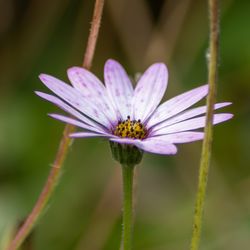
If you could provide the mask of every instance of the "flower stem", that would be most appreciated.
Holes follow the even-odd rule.
[[[218,59],[219,39],[219,23],[218,4],[218,0],[209,0],[209,20],[210,28],[209,51],[209,60],[208,71],[209,91],[207,99],[207,108],[206,121],[204,141],[203,141],[201,158],[200,165],[198,184],[198,189],[196,199],[194,216],[193,223],[193,229],[190,250],[198,250],[199,246],[201,232],[202,218],[207,185],[208,174],[209,170],[211,155],[213,124],[212,125],[213,117],[214,105],[215,101],[216,89]]]
[[[123,183],[123,223],[122,240],[122,244],[121,249],[124,250],[129,250],[131,249],[132,241],[133,221],[133,182],[134,170],[134,166],[128,165],[123,165],[122,167]]]
[[[71,140],[68,135],[75,130],[75,127],[71,125],[66,125],[62,136],[52,168],[46,182],[40,195],[33,209],[23,224],[18,231],[15,237],[7,248],[7,250],[14,250],[18,249],[29,234],[35,225],[40,216],[44,210],[54,190],[61,172],[61,168],[63,164],[67,154],[69,148],[71,144]],[[99,31],[102,14],[103,12],[104,0],[96,0],[94,10],[89,37],[84,57],[83,67],[89,69],[92,63],[97,40]]]

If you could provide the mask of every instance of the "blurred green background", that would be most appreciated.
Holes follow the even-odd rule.
[[[56,107],[43,101],[34,94],[34,90],[47,91],[38,79],[40,73],[48,73],[67,81],[66,71],[69,66],[81,64],[89,30],[94,1],[88,0],[0,0],[0,115],[0,248],[4,249],[4,244],[31,210],[47,177],[61,137],[64,124],[50,118],[45,114],[58,111]],[[209,179],[202,238],[202,250],[248,250],[250,245],[250,88],[250,34],[249,25],[250,1],[221,0],[221,39],[219,77],[217,101],[232,101],[234,105],[225,109],[235,114],[234,119],[215,128],[212,164]],[[163,61],[168,65],[170,76],[168,90],[164,98],[168,98],[207,82],[207,66],[206,57],[208,42],[207,1],[185,0],[152,1],[140,0],[107,0],[104,10],[104,15],[92,71],[103,80],[103,65],[108,58],[115,58],[124,65],[130,75],[134,76],[136,72],[142,72],[155,61]],[[121,216],[120,181],[120,168],[112,159],[108,143],[102,139],[78,139],[73,144],[63,168],[62,176],[48,207],[23,249],[42,250],[78,250],[119,249]],[[137,171],[136,189],[137,193],[134,250],[175,250],[188,249],[191,235],[193,211],[201,146],[201,141],[191,144],[180,145],[178,155],[168,157],[146,154]]]

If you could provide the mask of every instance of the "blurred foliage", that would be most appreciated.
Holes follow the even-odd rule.
[[[73,65],[81,65],[93,9],[93,1],[67,0],[11,0],[7,1],[1,0],[0,5],[0,72],[0,110],[1,114],[0,133],[0,249],[3,247],[32,208],[46,179],[58,145],[64,125],[47,117],[46,113],[59,110],[51,105],[34,96],[34,90],[46,90],[37,77],[42,72],[52,74],[59,78],[66,80],[66,69]],[[235,114],[234,120],[215,127],[213,155],[205,213],[202,243],[202,249],[221,250],[249,249],[250,241],[250,201],[249,197],[250,183],[250,131],[250,70],[249,21],[250,1],[245,0],[239,1],[228,0],[221,3],[221,27],[220,70],[217,101],[233,101],[233,106],[226,109]],[[168,65],[170,74],[169,86],[165,99],[206,82],[207,76],[206,58],[208,34],[207,9],[206,1],[190,0],[167,1],[139,0],[107,0],[98,44],[92,70],[102,79],[104,61],[109,58],[114,58],[121,62],[132,77],[137,72],[142,72],[147,66],[156,61],[163,61]],[[108,142],[101,139],[78,139],[72,146],[59,183],[48,208],[36,227],[23,249],[45,250],[100,249],[110,250],[119,248],[121,223],[120,212],[121,208],[120,191],[120,169],[111,158]],[[175,156],[166,157],[154,155],[145,155],[143,162],[137,170],[137,193],[134,249],[140,250],[187,249],[189,244],[201,146],[201,142],[179,146],[179,153]]]

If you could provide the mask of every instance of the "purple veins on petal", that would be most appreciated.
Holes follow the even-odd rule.
[[[54,77],[48,75],[42,74],[40,76],[41,81],[52,91],[58,96],[75,108],[77,109],[92,119],[102,124],[106,127],[110,127],[110,122],[107,118],[103,113],[102,110],[97,110],[94,103],[87,101],[81,93],[67,84],[60,80]]]
[[[203,85],[203,86],[193,89],[175,97],[174,97],[160,105],[152,115],[148,121],[147,125],[149,126],[147,127],[151,127],[179,113],[188,108],[199,101],[207,95],[208,91],[208,85]]]
[[[68,77],[70,80],[75,89],[76,89],[81,92],[82,95],[90,102],[95,104],[99,109],[103,110],[104,114],[109,118],[109,120],[113,122],[117,120],[116,112],[115,111],[112,104],[109,99],[107,93],[106,89],[102,83],[94,74],[87,70],[83,68],[79,67],[73,67],[69,69],[68,68],[67,74],[68,72]]]
[[[67,104],[57,97],[42,92],[36,91],[35,92],[36,94],[42,98],[54,104],[63,110],[67,112],[80,120],[87,125],[89,125],[95,128],[97,128],[103,131],[105,131],[104,127],[101,125],[97,123],[86,117],[76,110],[69,105]]]
[[[128,144],[133,145],[139,148],[144,151],[152,153],[168,155],[175,154],[177,153],[177,149],[175,145],[171,143],[167,142],[156,137],[152,138],[150,138],[143,140],[134,139],[126,138],[112,138],[109,140],[122,144]]]
[[[167,86],[168,74],[166,66],[162,63],[155,63],[146,70],[139,80],[136,87],[134,92],[133,103],[133,111],[134,119],[139,119],[143,122],[149,117],[156,108],[160,102],[165,92]]]
[[[112,135],[107,133],[104,134],[88,132],[78,132],[70,134],[70,137],[73,138],[83,138],[98,137],[108,137],[108,138],[112,137]]]
[[[126,72],[122,66],[117,62],[114,60],[110,59],[105,63],[104,72],[104,76],[106,88],[110,99],[114,105],[117,109],[121,117],[121,118],[125,120],[128,114],[131,114],[132,101],[133,93],[133,87],[131,82]]]
[[[150,139],[151,140],[146,139],[137,143],[136,146],[143,150],[144,151],[157,154],[168,155],[176,154],[177,152],[177,148],[174,144],[168,143],[166,141],[159,139],[152,139],[154,138]]]
[[[93,126],[88,126],[88,125],[81,122],[72,118],[68,117],[58,114],[49,114],[49,116],[53,118],[69,124],[82,128],[87,130],[92,131],[99,133],[106,133],[101,130],[97,128],[91,127]]]
[[[182,121],[189,119],[202,114],[206,113],[207,108],[206,106],[202,106],[200,107],[194,108],[183,112],[178,114],[177,115],[166,120],[160,123],[155,125],[153,130],[158,130],[162,128],[176,123]],[[214,110],[225,107],[232,104],[229,102],[225,102],[223,103],[218,103],[214,105]]]
[[[160,130],[153,129],[150,135],[151,136],[161,135],[166,134],[174,133],[191,130],[197,129],[205,127],[205,123],[206,117],[204,116],[202,117],[200,117],[187,120],[159,129]],[[232,114],[226,113],[223,113],[219,114],[215,114],[213,120],[213,124],[217,124],[223,122],[232,118],[233,116]]]
[[[149,138],[148,139],[148,140],[159,139],[166,142],[167,143],[187,143],[199,140],[201,140],[204,138],[204,134],[203,132],[199,132],[187,131],[189,132],[184,132],[169,134],[157,136]]]
[[[52,76],[44,74],[39,75],[41,80],[56,96],[40,92],[36,92],[37,95],[59,107],[74,117],[73,118],[58,114],[50,114],[51,117],[66,123],[74,125],[84,130],[69,135],[73,138],[102,137],[121,144],[129,144],[147,152],[166,155],[175,154],[177,151],[175,144],[182,143],[186,143],[203,139],[205,133],[193,131],[197,129],[204,128],[206,119],[205,114],[208,107],[204,106],[188,109],[207,95],[208,91],[208,84],[191,90],[175,97],[163,103],[157,108],[167,88],[168,72],[164,63],[156,63],[150,66],[139,79],[134,90],[131,81],[123,67],[117,61],[109,59],[106,63],[104,69],[105,86],[92,72],[80,67],[73,67],[68,70],[68,76],[73,87]],[[214,114],[213,120],[213,124],[220,123],[232,118],[232,114],[224,113],[219,114]],[[231,103],[216,103],[213,109],[218,109],[230,105]],[[143,132],[143,136],[137,135]]]
[[[74,66],[76,67],[72,67],[67,70],[68,77],[71,83],[74,87],[75,88],[83,92],[91,93],[92,92],[91,88],[94,88],[99,90],[102,92],[106,91],[105,90],[105,88],[101,81],[92,73],[86,69],[79,67],[78,67]]]

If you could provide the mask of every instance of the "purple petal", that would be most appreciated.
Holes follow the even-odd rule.
[[[132,144],[136,146],[142,150],[148,152],[152,153],[168,155],[172,154],[176,154],[177,150],[176,146],[170,143],[160,139],[157,138],[159,137],[154,137],[148,139],[142,140],[127,138],[112,138],[111,141],[112,141],[123,144]]]
[[[41,81],[52,91],[57,95],[68,103],[72,106],[80,111],[89,117],[103,125],[108,128],[111,126],[111,123],[103,113],[103,109],[99,109],[92,103],[85,99],[85,97],[78,91],[67,84],[66,84],[58,79],[48,75],[42,74],[40,76]]]
[[[104,75],[106,88],[110,98],[119,112],[122,119],[126,120],[128,115],[131,115],[131,109],[133,93],[133,89],[132,84],[126,72],[122,66],[117,62],[114,60],[109,59],[106,63],[104,69]]]
[[[199,101],[208,94],[208,85],[204,85],[202,86],[194,89],[177,96],[165,102],[159,106],[150,118],[148,122],[148,127],[151,127],[175,115],[188,108]]]
[[[149,67],[141,77],[138,82],[134,92],[133,105],[133,119],[139,119],[143,122],[149,117],[156,108],[160,102],[165,92],[167,86],[168,74],[165,64],[161,63],[156,63]]]
[[[176,123],[181,121],[189,119],[202,114],[206,113],[207,107],[205,106],[201,106],[203,107],[199,107],[188,110],[175,116],[160,123],[156,125],[155,126],[152,130],[152,131],[161,129],[162,128]],[[230,102],[226,102],[224,103],[218,103],[214,105],[214,110],[216,110],[220,108],[225,107],[232,104]]]
[[[200,140],[202,140],[204,137],[204,133],[202,132],[194,132],[190,131],[192,132],[185,132],[170,134],[153,137],[151,137],[147,140],[154,139],[159,139],[164,141],[167,143],[186,143],[195,141]]]
[[[92,92],[91,88],[94,88],[103,92],[105,91],[105,88],[101,81],[91,72],[88,70],[84,68],[75,66],[76,67],[72,67],[67,70],[68,77],[70,80],[70,81],[74,87],[75,88],[81,91],[84,91],[86,95],[91,93]]]
[[[123,138],[118,137],[114,138],[109,139],[114,142],[116,142],[122,144],[134,144],[134,145],[138,142],[139,142],[141,141],[137,139],[127,138]]]
[[[105,114],[109,119],[112,123],[118,120],[118,118],[112,104],[109,99],[105,88],[101,81],[92,73],[89,71],[83,68],[79,67],[73,67],[69,69],[68,68],[67,74],[68,72],[68,77],[70,80],[75,89],[79,90],[84,97],[90,102],[95,104],[98,109],[103,110]]]
[[[77,132],[75,133],[70,134],[70,137],[73,138],[82,138],[97,137],[107,137],[109,138],[113,136],[110,134],[101,134],[97,133],[85,132]]]
[[[47,94],[42,92],[36,91],[35,92],[36,94],[42,98],[54,104],[59,107],[63,110],[69,113],[77,118],[82,121],[82,122],[95,128],[98,128],[99,130],[104,132],[105,131],[103,127],[99,124],[86,117],[80,113],[70,106],[65,103],[60,99],[52,95]]]
[[[49,116],[53,118],[61,121],[75,126],[80,127],[87,130],[92,131],[99,133],[106,133],[102,131],[101,131],[97,128],[91,127],[93,126],[88,126],[88,125],[72,118],[57,114],[49,114]]]
[[[205,123],[206,117],[204,116],[202,117],[200,117],[191,119],[181,122],[162,128],[161,129],[152,131],[150,135],[152,136],[161,135],[167,134],[180,132],[185,131],[192,130],[205,127]],[[232,118],[233,116],[232,114],[226,113],[222,113],[220,114],[216,114],[214,115],[213,124],[217,124],[223,122]]]
[[[149,139],[151,140],[146,139],[136,144],[136,146],[144,151],[157,154],[169,155],[176,154],[177,152],[177,147],[173,144],[168,143],[165,141],[160,139],[154,138]]]

